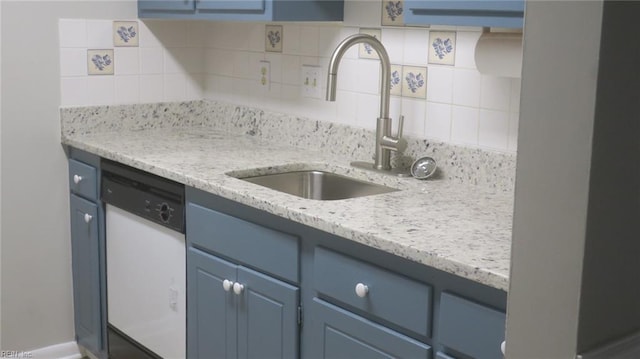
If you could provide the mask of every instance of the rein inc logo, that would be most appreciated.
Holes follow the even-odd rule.
[[[4,350],[0,351],[0,358],[33,358],[33,353],[28,351],[19,351],[7,350]]]

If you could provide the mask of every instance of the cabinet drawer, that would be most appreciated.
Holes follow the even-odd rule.
[[[484,359],[503,358],[500,347],[504,337],[506,315],[502,312],[445,292],[441,296],[439,322],[438,320],[439,340],[445,346],[478,359]]]
[[[187,210],[187,239],[190,244],[223,256],[268,274],[297,283],[299,279],[298,270],[299,253],[297,237],[277,231],[218,212],[192,203],[188,203]]]
[[[317,246],[314,256],[314,276],[315,288],[321,296],[328,297],[362,310],[375,317],[407,329],[421,336],[430,337],[431,309],[431,287],[397,274]],[[355,287],[359,284],[366,286],[367,292],[358,294]]]
[[[309,357],[316,358],[419,358],[427,359],[431,358],[432,348],[428,345],[408,337],[397,332],[314,297],[311,310],[315,319],[310,329],[314,339],[311,345],[311,351]]]
[[[72,193],[74,193],[91,200],[96,201],[98,200],[97,180],[97,171],[95,167],[73,159],[69,159],[69,187]]]

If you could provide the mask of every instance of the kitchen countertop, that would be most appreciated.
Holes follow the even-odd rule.
[[[309,226],[360,243],[502,290],[508,290],[513,202],[513,192],[441,179],[421,181],[411,178],[403,179],[349,167],[351,159],[318,149],[309,149],[279,143],[272,140],[203,125],[143,127],[135,129],[113,128],[89,131],[71,130],[63,117],[62,143],[109,159],[114,160]],[[333,201],[320,201],[300,198],[240,180],[226,174],[245,175],[280,172],[295,169],[316,169],[329,171],[398,188],[402,191],[364,197]],[[83,119],[90,120],[91,114],[89,110]]]

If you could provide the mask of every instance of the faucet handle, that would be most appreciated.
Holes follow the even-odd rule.
[[[400,137],[401,139],[403,135],[404,119],[404,115],[400,115],[398,121],[398,129],[396,137],[399,139]]]

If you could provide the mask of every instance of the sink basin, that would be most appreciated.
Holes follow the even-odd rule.
[[[245,181],[304,198],[318,200],[336,200],[360,197],[391,192],[398,191],[398,189],[363,181],[332,173],[314,170],[303,170],[276,174],[260,175],[261,176],[238,178]]]

